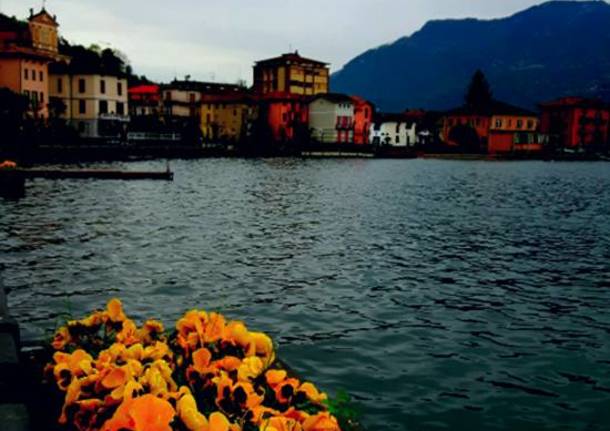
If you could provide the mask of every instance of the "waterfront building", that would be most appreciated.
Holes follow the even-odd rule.
[[[164,116],[172,118],[188,118],[196,120],[199,123],[201,112],[201,103],[204,95],[223,95],[238,94],[242,92],[243,88],[238,85],[222,83],[217,83],[183,80],[175,80],[161,87],[162,95],[162,102],[164,110]]]
[[[279,95],[258,98],[258,123],[257,132],[261,139],[269,139],[273,141],[283,143],[298,140],[307,140],[308,110],[308,103],[307,99],[301,96],[287,94]],[[261,128],[267,129],[262,133]]]
[[[370,144],[370,139],[371,127],[373,122],[374,110],[375,109],[373,104],[357,96],[353,96],[351,97],[354,107],[354,112],[353,143],[357,145],[366,145]]]
[[[260,96],[269,95],[286,95],[311,96],[329,92],[329,78],[330,74],[328,64],[323,62],[302,57],[297,52],[289,53],[273,58],[256,62],[253,72],[254,80],[254,93]]]
[[[50,15],[44,8],[36,14],[30,8],[30,16],[26,22],[0,14],[0,87],[6,87],[14,92],[27,96],[30,102],[29,108],[32,115],[36,117],[48,118],[49,86],[49,74],[48,67],[49,63],[65,58],[58,53],[58,24],[55,16]]]
[[[467,151],[483,151],[491,154],[521,152],[534,152],[541,151],[546,141],[545,135],[538,133],[539,120],[536,113],[495,100],[482,107],[476,108],[465,106],[446,112],[442,120],[442,140],[451,147],[458,147]]]
[[[549,136],[549,145],[555,149],[583,150],[592,151],[608,150],[610,146],[609,138],[610,124],[610,105],[598,99],[589,99],[578,97],[566,97],[560,99],[540,104],[541,114],[541,132]]]
[[[155,84],[143,84],[128,88],[128,92],[129,112],[132,117],[150,116],[157,117],[160,113],[160,103],[161,99],[160,86]]]
[[[221,142],[229,144],[234,144],[239,142],[245,138],[249,126],[249,122],[252,117],[252,110],[255,108],[253,99],[244,91],[233,94],[222,94],[218,95],[204,94],[201,100],[201,129],[204,141],[211,143],[216,143]]]
[[[351,97],[341,94],[330,93],[318,95],[314,97],[309,104],[309,124],[310,136],[312,140],[322,143],[353,143],[354,133],[354,103]]]
[[[64,109],[60,116],[76,129],[82,138],[105,139],[120,138],[126,135],[129,119],[127,79],[122,73],[106,70],[98,64],[90,64],[85,67],[76,63],[57,62],[50,66],[49,87],[51,100],[61,101]]]
[[[407,148],[417,145],[418,141],[418,136],[417,123],[413,118],[409,118],[406,114],[390,114],[380,114],[376,116],[370,132],[370,140],[373,145],[378,146],[402,147]]]

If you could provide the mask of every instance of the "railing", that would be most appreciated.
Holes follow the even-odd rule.
[[[129,132],[127,136],[128,141],[179,141],[183,138],[180,133],[165,133],[143,132]]]

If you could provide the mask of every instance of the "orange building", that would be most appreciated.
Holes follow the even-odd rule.
[[[303,96],[311,96],[329,92],[329,68],[327,63],[302,57],[296,52],[285,54],[278,57],[256,62],[253,72],[254,78],[254,91],[256,95],[281,94],[287,94]]]
[[[354,115],[353,119],[354,123],[353,130],[353,143],[357,145],[366,145],[370,144],[370,140],[371,128],[373,120],[374,108],[373,104],[357,96],[351,97],[354,108]]]
[[[17,93],[27,96],[30,101],[30,109],[33,116],[45,118],[48,116],[49,86],[48,67],[49,63],[63,58],[58,52],[58,24],[55,17],[50,15],[44,8],[37,15],[30,9],[30,16],[27,22],[17,20],[0,14],[0,87],[5,87]]]
[[[447,112],[443,118],[442,139],[447,145],[475,151],[482,151],[492,154],[518,152],[534,152],[541,151],[546,141],[544,135],[538,133],[539,122],[536,113],[498,101],[493,101],[484,108],[476,109],[466,106]]]
[[[594,151],[610,147],[610,106],[598,99],[588,99],[577,97],[567,97],[553,101],[540,104],[541,114],[541,131],[549,136],[549,142],[552,147],[558,149],[573,149]]]
[[[131,116],[157,116],[160,112],[160,105],[161,97],[160,86],[155,84],[144,84],[128,88],[129,108],[129,112]]]
[[[282,94],[277,94],[268,96],[259,99],[259,119],[265,121],[270,130],[270,138],[277,142],[285,142],[297,139],[299,132],[307,129],[308,119],[308,103],[307,99],[296,95]]]

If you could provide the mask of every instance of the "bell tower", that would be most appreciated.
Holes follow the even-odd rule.
[[[59,26],[56,20],[56,17],[49,14],[44,7],[36,14],[33,13],[33,9],[30,9],[30,16],[28,20],[29,27],[32,40],[32,44],[34,48],[54,53],[58,53],[58,28]]]

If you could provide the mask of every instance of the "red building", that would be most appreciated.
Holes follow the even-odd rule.
[[[299,133],[303,134],[307,132],[308,116],[308,104],[307,99],[301,96],[283,93],[272,93],[259,98],[259,111],[258,115],[260,119],[264,119],[270,130],[270,137],[273,141],[282,142],[292,141],[300,138]]]
[[[538,118],[536,113],[498,101],[494,101],[482,108],[474,108],[466,106],[449,111],[443,118],[442,139],[449,147],[457,147],[466,151],[485,152],[490,154],[522,152],[537,152],[542,150],[545,144],[545,136],[538,132]]]
[[[140,116],[157,115],[160,111],[160,105],[161,97],[160,88],[158,85],[150,84],[146,84],[133,87],[128,89],[130,115],[135,116]]]
[[[353,132],[353,143],[357,145],[366,145],[370,144],[370,134],[373,121],[374,108],[373,104],[357,96],[352,96],[351,99],[354,105]]]
[[[577,97],[566,97],[540,105],[541,113],[541,131],[549,136],[549,144],[556,149],[566,149],[595,151],[608,148],[609,144],[610,116],[610,106],[598,99],[588,99]]]

